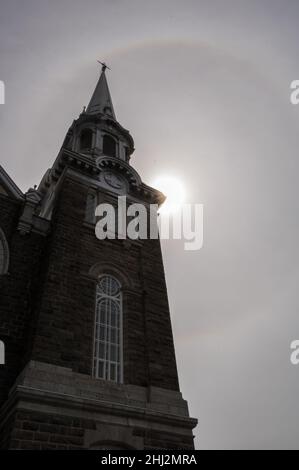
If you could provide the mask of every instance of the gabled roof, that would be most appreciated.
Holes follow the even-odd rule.
[[[0,164],[0,194],[5,194],[5,195],[14,197],[15,199],[22,200],[24,199],[24,195],[22,192],[11,178]]]

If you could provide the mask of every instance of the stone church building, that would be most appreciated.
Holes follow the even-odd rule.
[[[194,449],[192,432],[198,421],[189,417],[187,403],[180,393],[162,257],[159,239],[113,239],[99,240],[95,235],[95,209],[101,201],[115,205],[119,195],[126,195],[128,203],[161,204],[164,200],[163,194],[145,184],[130,163],[135,144],[129,132],[117,121],[107,83],[104,64],[98,83],[88,106],[72,124],[52,168],[47,171],[38,187],[23,193],[0,165],[0,341],[5,350],[5,364],[0,366],[0,449],[138,449]]]

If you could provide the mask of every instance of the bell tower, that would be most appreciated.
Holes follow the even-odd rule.
[[[95,90],[87,107],[83,111],[77,120],[75,121],[70,129],[68,144],[68,148],[75,152],[84,154],[93,157],[103,155],[114,157],[129,163],[130,157],[134,150],[134,143],[132,138],[128,131],[123,128],[117,121],[107,82],[105,71],[107,66],[103,65],[101,74]]]
[[[151,204],[161,205],[166,197],[161,192],[145,184],[130,162],[135,143],[129,132],[117,121],[107,82],[104,63],[100,77],[89,104],[72,124],[52,168],[47,171],[38,188],[30,191],[31,212],[22,212],[15,226],[15,236],[22,240],[23,249],[26,253],[41,240],[39,253],[35,258],[34,282],[25,306],[18,308],[26,321],[22,331],[22,347],[16,354],[15,367],[9,371],[10,380],[0,381],[11,386],[3,389],[4,399],[0,416],[2,427],[2,447],[13,449],[193,449],[193,430],[198,420],[189,417],[187,402],[182,397],[179,386],[163,263],[159,239],[136,239],[120,238],[99,240],[95,235],[96,207],[101,203],[109,203],[117,207],[118,196],[126,196],[127,204],[140,203],[148,209]],[[16,268],[11,265],[11,283]]]

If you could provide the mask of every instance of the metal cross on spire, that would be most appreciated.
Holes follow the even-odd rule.
[[[105,72],[106,68],[111,69],[103,62],[96,60],[102,67],[102,73],[99,74],[98,82],[95,89],[86,111],[87,114],[109,114],[109,116],[116,120],[111,97],[110,94],[106,76]]]
[[[97,60],[98,63],[102,65],[102,72],[105,72],[106,69],[111,70],[106,64],[105,62],[100,62],[102,61]]]

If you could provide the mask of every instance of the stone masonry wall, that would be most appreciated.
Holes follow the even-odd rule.
[[[160,244],[158,240],[147,240],[143,244],[125,243],[121,240],[108,240],[100,241],[95,237],[94,228],[84,223],[85,209],[88,187],[68,176],[63,182],[53,215],[52,232],[49,238],[46,255],[43,261],[43,276],[44,282],[36,316],[32,359],[72,368],[75,372],[92,374],[93,337],[95,306],[95,280],[88,276],[89,271],[94,264],[116,266],[128,279],[130,287],[124,289],[124,382],[139,385],[154,385],[175,390],[178,389],[178,382],[171,326]]]
[[[27,235],[22,235],[16,230],[23,204],[0,194],[0,225],[6,236],[9,247],[10,254],[9,273],[4,275],[0,276],[0,339],[5,343],[6,365],[0,365],[0,406],[6,398],[9,390],[24,364],[25,358],[28,354],[28,330],[31,320],[31,313],[38,288],[39,276],[39,265],[45,240],[41,235],[31,233]]]

